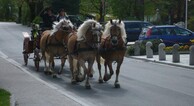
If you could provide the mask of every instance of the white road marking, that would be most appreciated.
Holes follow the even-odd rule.
[[[91,105],[87,104],[84,102],[80,100],[78,99],[80,98],[77,98],[67,93],[68,92],[70,91],[66,91],[64,88],[65,91],[63,91],[59,89],[51,84],[50,84],[43,80],[32,74],[28,71],[22,67],[23,66],[14,60],[10,58],[2,52],[0,50],[0,57],[1,57],[9,62],[20,69],[22,71],[26,73],[37,80],[38,81],[51,88],[57,91],[63,95],[71,99],[80,104],[84,106],[89,106]]]

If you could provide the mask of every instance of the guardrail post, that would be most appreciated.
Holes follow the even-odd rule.
[[[194,65],[194,45],[190,46],[189,50],[190,48],[190,56],[189,63],[190,65]]]
[[[160,43],[158,46],[159,60],[166,60],[166,52],[164,50],[165,46],[166,47],[164,43]]]
[[[176,63],[180,62],[180,55],[178,50],[179,48],[179,44],[175,44],[173,45],[172,54],[172,62],[176,62]]]
[[[153,42],[148,41],[146,44],[146,54],[147,58],[153,58],[153,50],[151,48],[153,44],[151,43]]]
[[[134,48],[134,54],[135,56],[139,56],[140,54],[140,42],[139,41],[135,41]]]

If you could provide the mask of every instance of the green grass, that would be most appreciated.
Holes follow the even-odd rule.
[[[7,91],[3,89],[0,88],[0,106],[10,106],[10,96],[11,94]]]

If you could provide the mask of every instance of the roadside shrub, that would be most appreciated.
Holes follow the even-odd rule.
[[[193,32],[194,30],[194,23],[193,25],[194,21],[194,16],[190,17],[190,19],[188,21],[188,29],[192,30]]]
[[[131,56],[134,55],[134,49],[133,45],[129,45],[131,46],[128,46],[127,51],[127,55]]]
[[[148,41],[152,42],[153,46],[151,47],[155,55],[156,54],[158,53],[158,46],[161,42],[162,44],[162,41],[157,39],[154,40],[146,40],[141,42],[140,45],[140,55],[145,55],[146,53],[146,44]],[[133,56],[134,54],[134,49],[135,51],[134,45],[130,45],[127,49],[127,53],[129,56]]]
[[[162,44],[162,40],[158,39],[155,39],[151,40],[146,40],[141,43],[145,45],[147,45],[145,44],[149,41],[152,42],[152,47],[151,47],[153,51],[155,54],[158,53],[158,46],[161,42]]]
[[[40,23],[42,20],[43,19],[39,16],[36,16],[33,21],[32,23],[39,24],[40,24]]]

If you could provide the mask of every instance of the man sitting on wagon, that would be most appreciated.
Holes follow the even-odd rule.
[[[42,13],[41,12],[41,16],[43,21],[43,27],[42,25],[43,29],[43,30],[52,29],[53,27],[53,22],[56,21],[56,17],[55,16],[52,12],[52,9],[50,7],[46,9],[47,10]]]
[[[31,36],[31,41],[33,41],[33,49],[37,48],[35,47],[39,48],[40,34],[39,29],[39,25],[38,24],[34,24],[32,25]]]

